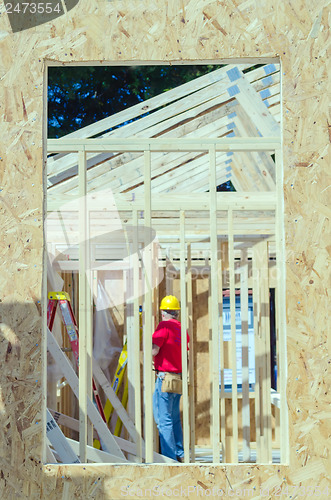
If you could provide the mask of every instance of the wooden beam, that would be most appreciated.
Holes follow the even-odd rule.
[[[70,139],[48,139],[47,144],[49,154],[50,153],[65,151],[83,151],[92,152],[115,151],[155,151],[208,151],[211,145],[215,145],[216,151],[224,151],[228,152],[243,151],[273,151],[280,145],[280,136],[275,135],[270,137],[250,138],[232,137],[211,139],[205,138],[198,139],[196,138],[175,138],[171,139],[153,138],[132,138],[128,143],[128,139],[78,139],[74,140]]]
[[[153,422],[152,399],[153,384],[152,381],[152,287],[152,246],[147,235],[146,237],[144,255],[145,298],[144,302],[145,306],[144,355],[144,395],[145,417],[145,433],[146,455],[146,462],[153,462]],[[144,208],[144,225],[147,230],[151,230],[151,154],[148,150],[144,152],[144,181],[145,185]]]
[[[275,154],[276,166],[276,184],[277,198],[276,221],[276,245],[277,267],[276,320],[279,350],[279,360],[277,386],[277,390],[280,394],[280,437],[281,459],[283,463],[289,463],[289,441],[288,418],[288,411],[286,397],[287,375],[287,351],[286,347],[287,343],[286,328],[286,274],[285,251],[284,205],[284,192],[283,188],[284,178],[283,179],[284,172],[282,160],[282,153],[281,149],[277,149]]]
[[[180,286],[181,308],[181,345],[182,367],[182,380],[183,394],[182,398],[183,402],[183,436],[184,458],[185,463],[190,463],[190,432],[189,409],[188,386],[187,348],[187,307],[186,284],[186,255],[185,232],[185,211],[180,211],[180,247],[181,251],[180,256]]]
[[[263,178],[259,175],[253,162],[251,158],[247,157],[247,153],[234,153],[232,157],[232,169],[236,169],[237,175],[240,175],[241,181],[243,183],[245,183],[246,187],[249,191],[262,192],[269,190],[265,183]]]
[[[236,210],[273,210],[276,206],[276,193],[270,192],[260,192],[249,191],[245,192],[218,192],[216,196],[218,210],[226,210],[231,207]],[[199,193],[194,195],[194,200],[190,194],[162,195],[152,195],[152,199],[153,213],[159,210],[163,212],[181,210],[196,210],[199,205],[199,214],[202,210],[209,211],[209,193]],[[130,193],[127,194],[118,194],[114,195],[114,210],[119,211],[131,211],[133,208],[139,211],[144,210],[144,196],[135,197]],[[55,212],[71,201],[78,198],[64,195],[57,197],[51,194],[48,198],[48,213]],[[107,206],[104,200],[99,201],[97,195],[93,202],[93,211],[102,211],[106,214],[112,213]],[[70,213],[74,213],[77,209],[70,207]]]
[[[230,305],[231,327],[231,357],[232,379],[232,439],[230,449],[227,445],[227,456],[226,460],[227,462],[236,463],[238,462],[238,401],[237,378],[237,368],[236,345],[236,323],[235,284],[235,273],[234,248],[233,225],[233,213],[232,209],[229,209],[228,214],[228,243],[229,261],[230,295]]]
[[[262,365],[263,349],[261,339],[261,304],[260,281],[260,273],[258,249],[257,245],[254,245],[253,250],[252,270],[253,284],[253,292],[254,336],[255,366],[255,384],[254,388],[255,400],[255,418],[256,440],[256,451],[257,455],[256,459],[257,463],[261,463],[263,461],[263,456],[264,452],[262,448],[262,441],[264,420],[262,401]]]
[[[87,440],[87,427],[88,423],[87,414],[87,397],[88,377],[87,354],[88,335],[87,332],[87,290],[88,286],[86,272],[88,266],[87,257],[87,227],[86,192],[86,158],[85,151],[79,151],[79,158],[79,231],[80,235],[79,252],[79,415],[80,427],[79,431],[80,441],[80,449],[79,453],[82,462],[86,462],[87,458],[86,452]]]
[[[279,125],[270,113],[260,97],[240,69],[237,67],[227,71],[228,78],[232,85],[228,90],[230,96],[235,98],[247,112],[257,128],[263,136],[275,135],[280,137],[280,129]]]
[[[262,262],[261,277],[261,291],[262,309],[261,326],[263,334],[264,346],[264,369],[263,392],[264,413],[266,418],[265,440],[266,456],[267,463],[272,463],[272,439],[271,416],[271,401],[270,397],[271,389],[271,361],[270,338],[270,297],[269,293],[268,252],[268,243],[264,241],[259,244],[262,253],[261,258]]]
[[[202,156],[198,156],[194,159],[190,160],[189,163],[183,163],[165,174],[158,177],[152,181],[152,193],[169,191],[173,186],[186,181],[187,184],[188,169],[189,167],[190,179],[199,174],[204,172],[206,178],[208,178],[208,158],[207,154]],[[217,158],[217,163],[218,167],[226,168],[225,161],[229,158],[224,154]],[[139,189],[135,189],[135,195],[139,194]]]
[[[228,243],[222,242],[218,239],[218,265],[217,269],[218,283],[218,291],[219,313],[220,318],[219,323],[220,361],[219,367],[220,377],[220,419],[221,434],[220,434],[222,446],[222,462],[225,463],[226,451],[226,417],[224,377],[225,362],[224,357],[224,343],[223,320],[223,273],[228,267]]]
[[[195,464],[195,396],[194,392],[195,388],[195,382],[194,375],[195,377],[194,364],[194,354],[193,309],[192,271],[192,259],[191,244],[188,242],[187,249],[187,271],[186,276],[187,298],[187,311],[189,340],[189,362],[188,366],[189,370],[189,384],[188,388],[189,394],[189,416],[190,424],[189,422],[190,432],[190,461]]]
[[[242,358],[242,419],[243,441],[243,462],[250,462],[250,414],[249,391],[249,344],[248,321],[248,270],[247,249],[244,249],[242,253],[241,266],[241,290],[240,297],[241,319]]]
[[[136,449],[136,453],[138,461],[142,461],[142,448],[143,444],[142,433],[141,393],[141,381],[140,358],[140,347],[142,322],[140,321],[139,304],[140,291],[139,289],[140,271],[139,258],[138,254],[139,250],[138,236],[138,215],[137,210],[133,210],[133,224],[134,228],[133,239],[133,251],[134,255],[133,270],[133,287],[134,297],[133,301],[134,305],[134,343],[133,347],[134,351],[134,373],[135,389],[134,393],[135,409],[135,428],[137,432]]]
[[[275,190],[275,164],[271,157],[268,153],[262,152],[257,153],[254,152],[250,153],[253,160],[257,162],[257,167],[260,174],[265,178],[267,185],[271,190]],[[247,113],[245,109],[240,106],[237,107],[233,119],[238,131],[241,136],[254,136],[258,137],[258,131]]]
[[[192,81],[170,90],[143,102],[122,111],[121,112],[106,118],[72,133],[67,136],[68,137],[76,139],[93,136],[111,128],[145,114],[165,105],[196,92],[202,88],[207,87],[224,79],[224,71],[222,68],[195,79]],[[245,68],[250,66],[246,63]]]
[[[213,451],[213,463],[220,463],[220,430],[219,385],[219,368],[220,364],[219,359],[220,348],[219,339],[219,332],[218,279],[217,238],[217,223],[216,174],[216,153],[215,148],[210,148],[209,153],[209,168],[210,214],[210,229],[211,259],[211,297],[209,315],[211,315],[212,344],[211,360],[210,358],[211,368],[211,422],[212,426],[211,433],[211,440]]]

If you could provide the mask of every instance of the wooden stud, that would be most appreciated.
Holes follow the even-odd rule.
[[[215,148],[210,148],[209,153],[209,176],[210,182],[209,186],[210,196],[210,234],[211,256],[211,307],[208,314],[211,316],[212,350],[210,359],[211,367],[211,420],[212,426],[211,435],[211,439],[213,451],[213,463],[220,463],[220,407],[219,384],[219,371],[220,363],[219,356],[220,352],[219,327],[219,309],[218,278],[217,237],[217,212],[216,189],[216,153]]]
[[[127,249],[129,257],[129,269],[123,272],[126,281],[125,294],[126,294],[124,311],[125,315],[124,321],[126,326],[127,344],[127,353],[128,357],[127,370],[126,374],[127,378],[126,382],[127,386],[127,403],[128,413],[132,421],[135,421],[135,386],[134,365],[135,361],[134,350],[134,326],[133,283],[133,256],[129,241],[127,241]],[[136,457],[132,455],[132,461],[136,461]]]
[[[272,459],[271,424],[271,401],[270,397],[271,387],[270,364],[270,332],[269,303],[268,262],[268,255],[267,242],[261,241],[254,246],[253,279],[253,283],[254,306],[256,309],[256,316],[254,324],[255,335],[256,383],[255,390],[257,443],[259,443],[258,459],[263,462],[271,463]]]
[[[152,246],[147,235],[145,242],[144,256],[145,298],[144,302],[145,306],[144,355],[144,381],[145,433],[146,457],[146,462],[153,462],[153,434],[151,431],[153,427],[152,394],[153,387],[152,378],[152,290],[151,285],[152,281]],[[151,151],[144,151],[144,172],[145,194],[144,222],[145,228],[151,230]]]
[[[275,155],[276,169],[276,186],[277,198],[276,221],[276,242],[277,264],[276,322],[278,335],[279,357],[277,385],[277,389],[280,394],[280,436],[281,460],[284,464],[289,462],[289,443],[288,414],[286,396],[287,374],[287,362],[286,347],[287,343],[286,330],[286,298],[285,300],[286,280],[285,251],[284,247],[285,243],[284,215],[283,172],[282,153],[281,149],[276,149]]]
[[[222,454],[222,462],[224,463],[226,459],[226,418],[225,397],[224,374],[225,365],[224,352],[224,342],[223,319],[223,272],[228,266],[228,252],[227,254],[228,243],[221,242],[221,240],[218,240],[218,267],[217,271],[218,279],[218,291],[219,313],[220,321],[219,319],[220,351],[220,397],[220,424],[221,432]]]
[[[261,328],[264,354],[263,373],[263,412],[265,416],[266,425],[264,435],[264,445],[266,453],[266,459],[267,463],[272,463],[271,421],[271,398],[270,400],[271,386],[270,357],[270,316],[269,293],[268,270],[268,251],[267,242],[261,241],[258,246],[259,246],[261,255],[261,281],[260,285],[261,289]]]
[[[151,257],[152,261],[151,272],[152,294],[152,331],[155,331],[158,323],[159,313],[159,296],[158,277],[159,269],[158,248],[158,244],[154,239],[151,244],[152,246],[152,255]],[[153,432],[154,451],[159,451],[159,435],[157,427],[155,420],[154,419]],[[154,376],[152,381],[153,393],[155,389],[155,380]]]
[[[192,271],[192,261],[191,254],[192,252],[191,243],[187,243],[187,272],[186,276],[187,298],[187,311],[189,340],[189,362],[188,366],[189,372],[189,385],[188,389],[189,401],[189,417],[190,439],[190,460],[193,464],[195,461],[195,397],[194,390],[195,392],[194,365],[194,359],[193,316]]]
[[[152,277],[153,299],[152,315],[153,319],[153,331],[155,330],[158,324],[159,312],[159,286],[158,288],[159,280],[159,254],[158,256],[159,248],[159,243],[153,240],[152,247]]]
[[[47,448],[46,435],[46,413],[48,402],[48,392],[49,386],[52,390],[51,395],[51,401],[56,403],[56,380],[50,380],[48,370],[47,347],[46,333],[47,329],[47,319],[48,293],[48,289],[49,269],[53,271],[47,251],[48,251],[47,241],[43,246],[42,259],[42,274],[44,278],[41,281],[41,295],[42,321],[41,325],[42,331],[41,353],[40,360],[43,367],[41,381],[41,392],[42,396],[41,401],[42,423],[41,440],[42,444],[41,449],[41,459],[42,463],[46,463],[47,457],[49,456]],[[42,182],[43,186],[47,186],[47,131],[48,127],[47,120],[42,119],[42,126],[41,142],[42,148]],[[47,116],[48,99],[47,92],[43,92],[42,101],[43,116]],[[45,90],[48,84],[48,69],[46,64],[41,82]],[[41,208],[43,212],[43,219],[48,210],[47,203],[47,197],[44,193],[43,201]],[[16,467],[21,467],[17,463]],[[10,462],[13,463],[13,457]]]
[[[231,208],[228,212],[228,241],[229,263],[230,293],[230,304],[231,326],[231,356],[232,378],[232,423],[233,427],[232,434],[232,449],[227,451],[227,462],[230,457],[232,463],[238,463],[238,401],[237,378],[237,368],[236,345],[236,315],[235,292],[235,272],[234,249],[233,224],[233,212]]]
[[[137,210],[133,210],[133,224],[134,228],[133,237],[133,289],[134,297],[133,301],[134,305],[134,326],[133,330],[134,340],[133,346],[134,364],[134,379],[135,383],[134,385],[135,389],[134,393],[135,411],[135,427],[138,435],[136,445],[137,446],[136,453],[138,461],[142,462],[142,426],[141,403],[141,389],[140,352],[140,340],[141,336],[140,331],[141,329],[140,324],[139,301],[140,294],[139,291],[139,279],[140,275],[138,233],[138,214]]]
[[[94,249],[91,243],[91,233],[93,229],[91,225],[90,211],[88,205],[90,200],[87,198],[85,215],[86,223],[86,258],[85,279],[86,285],[85,289],[86,295],[86,367],[86,389],[88,397],[92,400],[93,395],[92,388],[92,370],[93,348],[93,292],[92,288],[93,284],[92,278],[93,274],[91,264],[93,257],[92,253]],[[93,443],[93,427],[89,418],[87,424],[87,442],[90,447]]]
[[[79,454],[81,462],[86,462],[87,456],[86,448],[88,443],[87,438],[87,378],[88,374],[87,357],[87,287],[86,271],[87,267],[87,226],[86,215],[87,211],[86,200],[86,155],[84,150],[78,152],[79,160],[79,228],[80,232],[79,255],[79,349],[79,416],[80,426],[79,430],[80,446]]]
[[[182,381],[183,393],[182,397],[183,405],[183,435],[184,457],[185,464],[190,462],[190,433],[189,410],[188,387],[188,377],[187,354],[187,308],[186,285],[186,255],[185,232],[185,211],[180,211],[180,247],[181,251],[180,256],[180,286],[181,308],[181,343],[182,365]]]
[[[248,269],[247,250],[242,251],[241,270],[241,284],[240,297],[241,319],[242,356],[242,418],[243,440],[243,462],[250,462],[250,413],[249,390],[249,346],[248,323]]]
[[[264,422],[262,400],[262,380],[260,375],[261,371],[263,352],[261,337],[261,314],[260,281],[260,271],[258,249],[256,245],[253,248],[252,270],[253,282],[253,306],[254,338],[255,362],[255,385],[254,389],[255,399],[255,420],[256,442],[256,462],[259,463],[263,462],[264,449],[262,445],[263,428]]]

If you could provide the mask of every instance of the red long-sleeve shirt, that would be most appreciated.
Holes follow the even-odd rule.
[[[158,353],[154,358],[154,365],[156,370],[159,371],[181,373],[182,369],[181,354],[181,325],[179,321],[175,319],[170,319],[165,321],[161,321],[152,336],[152,343],[161,348]],[[188,350],[189,336],[187,333],[187,348]]]

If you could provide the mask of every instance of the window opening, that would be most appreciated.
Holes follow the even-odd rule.
[[[286,450],[280,431],[285,429],[285,354],[283,306],[280,297],[283,285],[282,270],[280,128],[280,73],[278,64],[107,68],[107,78],[92,80],[101,68],[49,68],[49,127],[47,179],[48,325],[48,330],[47,458],[48,462],[174,463],[162,450],[153,413],[154,373],[152,369],[152,334],[160,320],[160,302],[164,295],[175,295],[180,300],[182,331],[190,334],[189,364],[182,350],[183,393],[181,399],[184,463],[281,462]],[[110,100],[111,83],[127,75],[131,79],[117,86],[117,102]],[[77,83],[68,88],[70,70],[76,70]],[[147,83],[157,77],[166,85],[151,85]],[[61,441],[68,453],[58,453]],[[81,104],[88,95],[91,104]]]

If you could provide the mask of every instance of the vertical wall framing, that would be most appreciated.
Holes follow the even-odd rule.
[[[285,248],[284,208],[283,183],[283,175],[282,152],[281,148],[277,148],[275,152],[277,201],[276,208],[276,236],[277,276],[276,311],[276,321],[279,343],[279,373],[278,378],[279,382],[280,402],[280,436],[281,462],[287,464],[289,461],[289,441],[288,418],[286,395],[287,374],[286,333],[286,301],[285,297],[286,283]]]
[[[210,266],[211,280],[211,297],[209,314],[211,318],[211,323],[212,351],[210,360],[211,368],[211,438],[213,459],[213,463],[220,463],[220,406],[219,383],[219,377],[220,361],[219,357],[220,351],[219,326],[220,319],[219,314],[218,273],[217,242],[217,204],[216,191],[217,187],[216,176],[216,151],[214,146],[209,151],[209,177],[210,181],[209,185],[210,197],[210,247],[211,262]]]
[[[227,453],[226,462],[235,463],[238,461],[238,400],[237,377],[237,371],[235,367],[237,366],[236,355],[236,322],[235,299],[235,272],[236,272],[234,256],[234,245],[233,222],[233,211],[231,207],[228,211],[228,248],[230,296],[230,308],[231,328],[230,355],[232,375],[231,380],[232,431],[232,435],[226,445]]]
[[[151,152],[145,149],[144,154],[144,213],[145,235],[144,263],[145,277],[145,290],[144,303],[145,307],[144,314],[145,314],[144,321],[144,400],[145,442],[146,463],[153,463],[153,425],[152,394],[153,390],[152,377],[152,289],[152,264],[153,260],[151,243],[147,235],[151,229]]]
[[[133,282],[134,304],[134,326],[133,330],[134,340],[134,375],[135,387],[140,389],[134,391],[135,405],[134,403],[135,413],[135,425],[137,433],[137,445],[136,454],[138,462],[142,462],[142,421],[141,392],[140,388],[141,384],[140,357],[140,346],[141,342],[140,327],[139,304],[140,293],[139,286],[140,269],[139,262],[138,218],[138,214],[137,210],[133,210],[133,251],[134,255]]]
[[[42,354],[42,359],[43,373],[41,390],[43,395],[42,400],[42,413],[46,422],[47,398],[48,388],[47,365],[47,316],[47,276],[48,260],[47,243],[46,226],[45,222],[48,210],[47,203],[47,158],[48,150],[47,146],[48,128],[48,119],[47,115],[48,105],[48,64],[44,65],[43,78],[43,109],[42,132],[43,173],[42,177],[43,187],[43,253],[42,280],[42,288],[41,292],[42,296]],[[42,444],[41,459],[43,463],[46,463],[48,454],[48,446],[46,440],[46,426],[43,426],[42,433]]]
[[[173,485],[186,488],[200,480],[204,483],[210,471],[216,484],[225,490],[229,484],[237,485],[238,473],[250,478],[250,487],[264,492],[273,483],[276,491],[289,484],[290,495],[299,484],[301,491],[320,493],[330,486],[330,470],[328,460],[331,445],[325,441],[325,412],[329,410],[328,396],[318,394],[327,378],[328,340],[325,319],[328,313],[327,276],[324,270],[327,265],[328,221],[326,207],[328,203],[328,156],[322,154],[329,142],[327,126],[327,74],[328,64],[325,50],[330,28],[329,3],[323,0],[313,6],[297,1],[283,3],[280,10],[274,15],[274,2],[238,2],[192,2],[173,4],[135,2],[135,10],[130,2],[121,1],[121,19],[117,18],[119,2],[105,2],[105,8],[91,10],[88,2],[80,2],[79,6],[60,18],[32,29],[12,34],[6,13],[2,15],[3,77],[1,81],[3,106],[2,137],[6,158],[2,158],[4,191],[9,185],[16,211],[5,213],[5,220],[13,229],[4,235],[4,247],[22,230],[19,215],[34,207],[39,215],[37,225],[33,217],[24,220],[24,226],[33,235],[32,252],[27,253],[22,245],[16,245],[17,256],[28,266],[25,272],[17,274],[16,258],[4,268],[3,287],[7,292],[5,299],[26,309],[26,298],[41,292],[40,261],[42,238],[39,217],[42,197],[40,180],[41,99],[42,71],[49,62],[55,65],[78,64],[122,64],[126,53],[134,63],[156,62],[180,63],[194,60],[216,62],[221,53],[229,61],[250,56],[281,58],[284,83],[284,133],[286,246],[294,255],[286,257],[287,273],[295,271],[295,279],[287,276],[286,290],[289,312],[287,317],[289,358],[290,362],[287,368],[285,355],[281,360],[278,380],[288,372],[288,388],[292,402],[300,403],[301,413],[296,412],[295,404],[289,406],[290,434],[286,424],[282,434],[287,449],[291,449],[291,467],[243,465],[226,467],[226,475],[222,467],[185,468],[185,474],[178,474],[178,468],[151,467],[143,485],[149,488]],[[4,475],[2,484],[8,497],[85,497],[88,491],[105,498],[119,497],[123,474],[121,467],[89,467],[84,472],[78,467],[40,466],[42,443],[46,431],[40,423],[39,404],[45,399],[40,380],[37,385],[26,383],[30,368],[26,359],[33,348],[36,373],[40,374],[46,360],[46,347],[42,360],[39,354],[41,335],[37,308],[33,308],[24,319],[32,334],[28,336],[20,329],[21,355],[4,363],[2,383],[4,390],[4,421],[18,413],[26,427],[16,438],[15,443],[5,440],[2,464]],[[140,467],[128,467],[127,486],[135,486],[141,477]],[[7,373],[21,373],[15,389],[7,388]],[[304,252],[308,261],[295,266],[292,258]],[[302,315],[315,316],[315,325],[307,322],[302,326]],[[317,422],[308,434],[306,427],[307,416]],[[285,289],[276,301],[285,301]],[[282,422],[286,421],[286,402],[284,398],[284,412]],[[285,342],[285,328],[278,332]],[[16,310],[9,309],[10,316],[16,318]],[[276,318],[278,330],[284,320]],[[148,40],[142,38],[140,33],[148,33]],[[87,14],[92,20],[86,29]],[[291,29],[283,29],[292,19]],[[95,37],[96,27],[103,36]],[[226,36],[217,30],[218,22]],[[25,169],[14,169],[16,163]],[[316,384],[309,383],[312,375]],[[47,295],[44,285],[43,301]],[[279,347],[285,351],[285,343]]]
[[[186,256],[187,258],[185,239],[185,213],[182,209],[180,212],[180,287],[181,309],[181,343],[182,365],[182,369],[183,393],[182,397],[183,403],[183,435],[184,461],[188,464],[190,461],[190,433],[189,410],[188,387],[187,381],[188,379],[187,352],[187,302],[186,279]]]
[[[221,209],[227,209],[227,241],[222,243],[218,238],[218,206],[220,199],[216,191],[216,151],[223,149],[216,142],[207,148],[209,155],[209,192],[206,203],[209,209],[210,259],[210,290],[209,311],[211,335],[210,348],[211,422],[210,430],[212,462],[214,462],[238,463],[240,446],[242,451],[242,461],[250,462],[251,458],[251,432],[248,356],[248,322],[249,268],[246,249],[242,250],[240,264],[235,256],[235,211],[243,209],[234,202]],[[134,336],[130,341],[130,350],[133,361],[130,374],[136,389],[140,387],[139,341],[140,335],[139,297],[141,293],[139,289],[140,261],[144,287],[143,332],[144,367],[143,372],[143,403],[140,398],[140,390],[133,390],[134,398],[131,415],[135,422],[135,444],[129,450],[135,449],[135,461],[155,462],[156,443],[150,430],[153,426],[152,395],[154,387],[152,376],[151,338],[157,311],[152,308],[152,302],[158,299],[152,289],[156,284],[155,280],[157,263],[155,245],[150,242],[149,231],[152,226],[151,155],[154,143],[156,148],[181,149],[182,145],[160,145],[149,140],[139,146],[144,152],[144,190],[143,204],[145,236],[143,257],[139,261],[138,214],[139,203],[131,203],[132,221],[135,228],[132,244],[133,256],[132,262],[133,318],[132,327],[128,328],[128,335]],[[257,461],[272,463],[270,380],[270,352],[269,313],[265,313],[269,298],[269,257],[268,242],[262,241],[253,246],[252,258],[254,310],[254,326],[256,330],[256,371],[255,410]],[[88,306],[92,302],[85,270],[90,268],[91,256],[87,247],[89,220],[85,213],[90,211],[86,205],[86,146],[92,142],[87,140],[85,145],[79,143],[79,226],[81,239],[79,259],[80,281],[79,295],[80,337],[80,456],[86,461],[88,440],[88,421],[87,414],[91,375],[88,359],[92,332],[89,327],[91,316]],[[194,394],[187,384],[188,371],[185,333],[188,328],[191,335],[193,306],[192,301],[191,269],[192,265],[191,242],[186,234],[186,216],[184,208],[179,208],[180,276],[180,292],[182,315],[183,412],[184,454],[185,463],[194,460]],[[228,344],[230,365],[232,369],[231,399],[232,431],[228,431],[226,421],[228,408],[224,386],[225,354],[222,320],[223,304],[222,288],[229,286],[230,304],[231,340]],[[278,268],[283,263],[282,202],[281,173],[279,163],[280,152],[276,148],[277,182],[276,241],[278,289],[284,281],[284,276]],[[240,297],[242,316],[242,395],[238,391],[236,345],[236,291],[239,282],[241,291]],[[277,293],[277,326],[280,349],[280,362],[284,363],[285,350],[284,345],[284,302],[282,294]],[[281,394],[280,433],[281,437],[286,424],[285,391]],[[286,438],[282,437],[282,461],[286,456]],[[280,376],[280,386],[285,389],[286,373]],[[189,365],[191,382],[194,382],[193,365]],[[144,414],[144,441],[142,437],[142,407]],[[112,146],[108,139],[107,146],[118,150],[118,143]],[[228,286],[223,280],[224,272],[228,274]],[[252,206],[262,208],[261,202],[257,200]],[[175,205],[181,206],[180,196]],[[184,149],[194,146],[192,141]],[[70,150],[65,142],[65,151]],[[206,147],[201,143],[195,147]],[[247,140],[248,148],[253,146]],[[93,150],[100,146],[97,142]],[[173,285],[167,282],[167,288]],[[167,209],[174,209],[173,205]]]
[[[220,392],[219,396],[220,400],[220,426],[221,430],[220,435],[222,446],[222,463],[226,461],[227,452],[226,447],[226,431],[225,398],[224,374],[225,364],[224,340],[223,321],[223,271],[228,267],[225,258],[228,254],[223,251],[225,248],[225,244],[218,240],[218,263],[217,270],[219,282],[218,283],[218,292],[219,314],[220,319],[219,324],[220,359],[219,369],[220,375]]]
[[[242,343],[242,421],[243,443],[243,462],[247,462],[250,461],[250,413],[249,390],[249,355],[248,357],[249,350],[248,327],[248,264],[247,251],[246,249],[242,251],[241,260],[241,270],[240,277],[241,281],[240,286],[241,327]]]
[[[186,280],[187,292],[187,311],[189,340],[189,364],[188,369],[189,385],[188,389],[189,403],[189,417],[190,439],[190,460],[193,464],[195,461],[195,399],[194,390],[195,386],[194,375],[194,360],[193,315],[193,306],[192,283],[192,252],[191,243],[188,243],[187,248],[187,269]]]
[[[88,373],[87,358],[87,309],[88,305],[87,300],[87,295],[88,285],[87,281],[86,270],[89,266],[87,260],[87,206],[86,201],[87,187],[86,154],[84,150],[78,152],[78,167],[79,197],[79,231],[81,236],[81,240],[79,246],[79,329],[80,333],[79,340],[79,444],[80,442],[79,453],[81,462],[87,462],[87,400]]]

